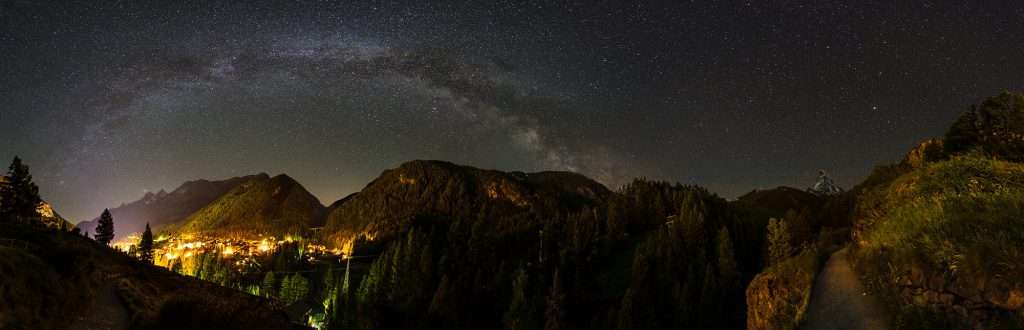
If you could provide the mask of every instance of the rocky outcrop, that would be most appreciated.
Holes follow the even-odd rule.
[[[928,270],[916,265],[903,265],[900,269],[896,281],[900,296],[904,304],[937,309],[950,315],[956,315],[964,328],[987,328],[991,326],[990,322],[1013,313],[1020,313],[1024,307],[1024,281],[1020,279],[990,278],[983,276],[962,277],[932,270]]]
[[[932,138],[924,141],[907,153],[901,163],[912,168],[919,168],[930,162],[938,161],[945,157],[943,140],[938,138]]]
[[[746,291],[747,313],[747,329],[796,329],[807,307],[819,266],[818,256],[813,253],[803,253],[771,267],[756,276],[749,285]]]
[[[815,184],[807,189],[808,192],[821,196],[826,196],[837,195],[843,192],[843,189],[837,186],[834,182],[825,172],[826,171],[820,170],[818,178]]]

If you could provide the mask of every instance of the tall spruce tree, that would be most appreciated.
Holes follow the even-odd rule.
[[[794,253],[794,250],[791,244],[791,239],[787,221],[783,219],[769,218],[768,229],[769,257],[771,266],[777,264]]]
[[[545,321],[544,330],[556,330],[563,329],[564,327],[566,315],[565,314],[565,304],[566,294],[562,288],[561,284],[559,271],[556,269],[553,277],[551,290],[547,298],[545,312]]]
[[[94,239],[97,241],[107,245],[112,241],[115,235],[114,230],[114,225],[112,216],[109,211],[110,210],[105,209],[102,213],[95,231]]]
[[[529,277],[524,267],[520,266],[512,283],[512,298],[508,309],[503,316],[504,328],[507,330],[512,330],[536,328],[538,325],[534,324],[533,319],[533,309],[532,302],[528,295]]]
[[[21,221],[26,221],[39,216],[37,209],[42,202],[38,194],[38,187],[32,182],[32,178],[28,166],[23,164],[20,158],[16,156],[9,167],[6,179],[6,183],[0,183],[0,221],[16,220]]]
[[[152,263],[153,259],[153,248],[154,242],[152,233],[149,225],[147,221],[146,226],[140,241],[138,245],[138,250],[140,259],[147,262]]]
[[[276,289],[276,280],[273,271],[268,271],[265,276],[262,282],[262,291],[266,297],[271,298],[275,298],[277,290]]]

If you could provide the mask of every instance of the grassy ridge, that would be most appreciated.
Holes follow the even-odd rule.
[[[858,271],[865,275],[867,284],[877,290],[896,312],[898,325],[949,326],[966,322],[967,312],[958,316],[934,304],[928,308],[922,303],[908,304],[904,288],[917,284],[910,282],[915,273],[923,273],[932,290],[939,287],[955,296],[953,303],[962,299],[989,304],[985,309],[995,310],[996,319],[993,324],[1008,324],[1019,322],[1020,315],[1012,316],[1012,310],[1020,308],[1011,298],[990,296],[990,292],[1011,294],[1014,287],[1020,288],[1024,275],[1024,165],[990,158],[977,154],[968,154],[906,170],[890,180],[865,189],[858,202],[859,246],[853,255]],[[991,291],[993,282],[1005,283],[1005,289]]]

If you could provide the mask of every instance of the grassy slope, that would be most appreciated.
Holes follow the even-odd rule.
[[[1024,279],[1024,219],[1024,165],[991,159],[975,155],[953,157],[949,160],[925,164],[917,168],[877,174],[884,178],[864,187],[858,202],[857,217],[859,226],[857,236],[859,247],[854,253],[857,269],[867,277],[867,284],[880,292],[897,313],[897,323],[908,324],[930,319],[941,319],[947,317],[899,303],[896,283],[905,269],[913,267],[940,274],[955,284],[959,281],[972,282],[982,279],[1009,279],[1011,287]]]
[[[5,223],[0,231],[0,239],[16,239],[19,245],[27,243],[28,248],[0,247],[0,312],[0,328],[63,328],[80,317],[89,317],[97,288],[106,283],[113,284],[131,316],[132,326],[138,328],[155,328],[282,329],[291,327],[284,315],[263,299],[172,273],[161,268],[145,265],[134,259],[78,235],[28,226]]]
[[[248,234],[269,233],[277,235],[302,233],[309,228],[322,225],[325,210],[318,200],[291,178],[282,175],[267,179],[255,179],[237,186],[223,196],[189,216],[177,230],[184,232],[196,232],[244,235]],[[176,228],[168,227],[171,231]]]

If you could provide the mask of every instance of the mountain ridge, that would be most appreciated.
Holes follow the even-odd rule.
[[[482,169],[436,160],[414,160],[384,171],[359,192],[336,202],[327,218],[326,227],[331,243],[343,246],[360,235],[372,237],[393,235],[416,218],[426,217],[443,220],[480,218],[495,214],[517,214],[529,219],[555,215],[560,208],[575,210],[588,205],[594,205],[607,198],[611,192],[601,184],[577,173],[548,171],[535,173],[509,172]]]
[[[184,220],[193,213],[212,202],[238,185],[250,180],[270,177],[265,172],[252,175],[234,177],[222,180],[213,180],[201,179],[186,181],[170,192],[162,190],[156,193],[148,192],[139,199],[110,209],[111,213],[115,220],[115,231],[119,237],[126,237],[131,234],[143,231],[146,223],[155,228],[178,223]],[[99,217],[87,221],[83,221],[76,225],[84,232],[93,233]]]
[[[216,233],[225,233],[246,235],[271,234],[300,234],[311,228],[322,226],[327,209],[298,182],[286,174],[280,174],[273,177],[260,176],[240,184],[205,206],[190,215],[170,231],[179,232]]]

